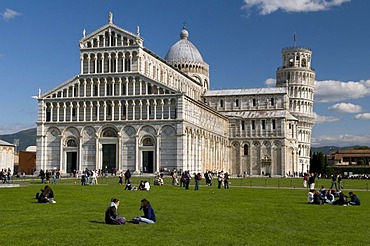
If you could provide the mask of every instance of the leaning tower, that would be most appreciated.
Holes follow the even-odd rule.
[[[313,110],[314,100],[314,90],[315,72],[311,65],[312,50],[300,47],[291,47],[289,48],[284,48],[282,51],[283,66],[277,69],[276,75],[277,79],[276,84],[277,87],[287,87],[287,90],[289,98],[289,111],[297,120],[297,132],[293,136],[296,140],[296,146],[294,152],[293,168],[296,172],[300,172],[304,173],[309,171],[311,139],[311,134],[314,121],[314,114]]]

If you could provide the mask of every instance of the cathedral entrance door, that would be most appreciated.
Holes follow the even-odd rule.
[[[77,152],[66,152],[67,158],[67,173],[73,173],[76,169],[77,171]]]
[[[107,169],[108,172],[112,173],[114,168],[116,168],[116,144],[103,144],[102,147],[102,165],[104,173]]]
[[[146,173],[153,173],[154,171],[154,151],[142,151],[142,162],[143,172]]]

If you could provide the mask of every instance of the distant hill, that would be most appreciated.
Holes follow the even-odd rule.
[[[36,145],[36,128],[32,128],[30,129],[25,130],[12,134],[0,135],[0,139],[9,143],[10,143],[14,144],[14,140],[17,139],[19,139],[19,143],[18,148],[19,151],[23,151],[26,150],[27,147]]]
[[[329,155],[331,151],[341,150],[348,149],[352,149],[356,147],[358,147],[361,145],[356,145],[352,146],[347,146],[343,147],[331,146],[313,147],[311,147],[311,152],[321,152],[325,154],[325,155]]]

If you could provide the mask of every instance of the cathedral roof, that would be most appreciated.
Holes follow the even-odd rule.
[[[232,96],[247,95],[276,94],[282,94],[286,93],[286,89],[283,87],[273,87],[271,88],[261,88],[241,89],[236,89],[216,90],[208,90],[205,94],[205,96]]]
[[[0,139],[0,146],[13,146],[15,145],[4,141]]]
[[[174,62],[187,62],[204,63],[204,61],[199,51],[198,50],[188,39],[189,34],[187,30],[186,30],[184,26],[182,30],[180,33],[180,37],[181,39],[172,46],[168,52],[165,57],[165,60],[171,63]]]

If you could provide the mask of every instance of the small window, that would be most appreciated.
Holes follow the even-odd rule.
[[[112,95],[112,84],[107,84],[107,95],[110,96]]]
[[[93,94],[94,96],[98,96],[98,86],[96,85],[94,85],[94,89]]]
[[[244,130],[245,130],[245,122],[243,121],[241,121],[241,129]]]
[[[261,124],[263,131],[265,129],[266,125],[266,121],[264,120],[262,120]]]
[[[72,111],[72,117],[76,117],[76,108],[73,108]]]
[[[116,132],[112,129],[108,129],[103,132],[103,137],[117,137]]]
[[[153,146],[154,145],[154,141],[150,138],[145,138],[143,141],[143,146]]]
[[[274,106],[275,105],[275,101],[274,98],[271,98],[271,106]]]
[[[276,120],[272,120],[272,129],[276,129]]]
[[[152,85],[150,84],[148,84],[147,87],[148,94],[152,94]]]
[[[252,130],[255,130],[255,120],[252,120],[251,122],[252,126]]]
[[[235,106],[238,107],[239,107],[239,100],[237,98],[235,101]]]
[[[51,113],[52,112],[48,111],[46,113],[46,121],[49,122],[51,121]]]
[[[108,104],[107,107],[107,115],[110,116],[112,115],[112,104]]]
[[[131,72],[131,63],[130,59],[125,59],[125,71],[129,72],[130,70]]]
[[[253,101],[253,105],[255,108],[256,104],[256,99],[254,97]]]
[[[247,156],[249,151],[248,152],[249,149],[247,144],[244,144],[243,148],[244,152],[244,156]]]
[[[70,147],[77,147],[76,141],[73,139],[71,139],[67,141],[67,146]]]
[[[220,107],[224,107],[224,102],[221,98],[220,103]]]
[[[294,61],[292,57],[289,61],[289,67],[293,67]]]
[[[302,59],[301,65],[302,67],[306,67],[307,65],[306,59]]]

